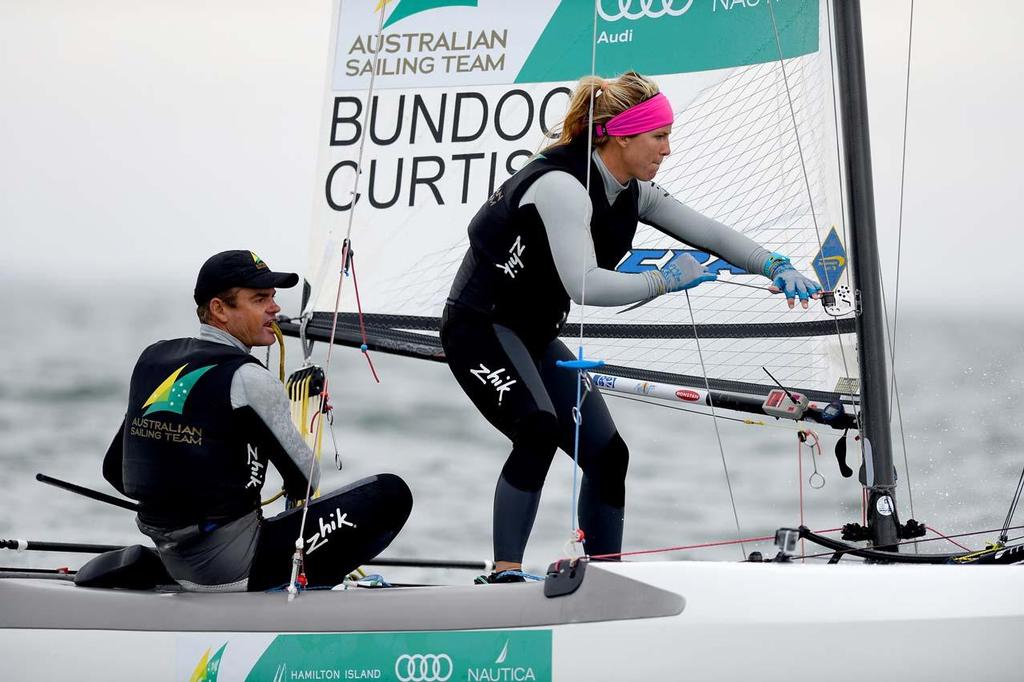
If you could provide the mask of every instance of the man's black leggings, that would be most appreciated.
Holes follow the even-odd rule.
[[[310,501],[304,531],[304,570],[310,586],[332,586],[342,582],[346,575],[363,563],[369,561],[386,548],[402,528],[410,513],[412,505],[412,494],[402,479],[392,474],[379,474],[355,482]],[[248,580],[248,591],[259,591],[283,585],[289,581],[296,539],[299,535],[303,509],[295,508],[261,521],[255,553]]]
[[[483,416],[512,441],[512,449],[499,477],[494,500],[494,559],[500,561],[521,563],[539,504],[541,490],[556,449],[560,448],[570,456],[574,454],[575,426],[572,414],[577,398],[577,371],[556,366],[556,360],[575,360],[575,356],[558,338],[532,344],[515,332],[478,314],[448,305],[442,322],[441,339],[451,372]],[[588,555],[613,554],[621,551],[626,472],[628,464],[628,450],[616,428],[600,393],[592,390],[583,401],[579,446],[579,461],[583,474],[578,510]]]

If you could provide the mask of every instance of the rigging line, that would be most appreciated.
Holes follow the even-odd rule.
[[[971,552],[971,549],[957,542],[945,534],[931,526],[925,526],[925,528],[931,531],[942,538],[947,540],[961,549],[967,552]],[[915,544],[915,551],[917,548]]]
[[[886,336],[889,342],[890,368],[891,373],[890,406],[890,425],[892,421],[892,397],[895,396],[896,413],[900,432],[901,444],[907,484],[908,500],[912,517],[915,516],[913,496],[904,424],[902,413],[900,395],[896,378],[895,359],[895,337],[893,328],[893,335],[890,335],[884,281],[884,276],[880,275],[882,281],[881,294]]]
[[[892,406],[895,398],[896,414],[900,430],[901,444],[907,482],[908,500],[912,518],[915,513],[907,447],[895,366],[895,358],[898,318],[898,301],[901,258],[902,230],[909,105],[909,92],[911,68],[913,13],[914,4],[911,0],[906,74],[904,121],[900,180],[897,242],[896,275],[894,310],[891,327],[889,321],[884,273],[880,273],[881,294],[891,373],[890,380],[890,412],[889,419],[891,425],[893,418]]]
[[[1017,508],[1019,500],[1024,489],[1024,468],[1022,468],[1021,475],[1017,485],[1016,490],[1011,502],[1000,536],[1000,541],[1005,543],[1008,529]]]
[[[684,289],[688,308],[694,332],[694,337],[706,389],[717,441],[725,475],[730,500],[736,526],[737,535],[741,537],[743,533],[741,528],[730,476],[727,464],[722,440],[718,424],[717,415],[711,393],[694,315],[690,299],[689,290]],[[745,559],[747,555],[744,543],[740,541],[741,554]]]
[[[807,165],[804,160],[804,147],[800,140],[800,130],[797,125],[797,114],[793,104],[793,95],[790,90],[790,82],[785,73],[785,59],[782,52],[782,42],[778,34],[778,26],[775,21],[775,7],[773,2],[768,0],[768,11],[771,16],[772,31],[775,35],[775,45],[778,50],[778,61],[782,74],[782,81],[785,86],[785,95],[790,105],[790,116],[793,121],[793,133],[797,140],[797,149],[800,154],[800,165],[804,175],[804,183],[807,188],[807,199],[810,205],[811,217],[814,221],[814,236],[818,242],[818,252],[821,253],[821,234],[818,224],[818,216],[814,209],[814,199],[811,190],[811,181],[807,174]],[[835,68],[833,64],[833,33],[831,33],[831,12],[827,9],[830,4],[825,6],[825,12],[828,22],[828,53],[829,73],[831,78],[835,78]],[[846,358],[846,348],[843,342],[843,335],[839,327],[839,319],[833,317],[836,327],[836,337],[839,342],[839,348],[843,361],[843,370],[848,378],[850,375],[850,368]],[[836,86],[833,82],[833,111],[839,113],[836,98]],[[864,438],[860,439],[860,458],[864,459]],[[859,400],[853,407],[857,414],[857,422],[860,422]],[[839,123],[837,118],[836,130],[839,135]],[[840,172],[840,184],[844,173]],[[840,149],[837,142],[837,155]],[[823,284],[831,285],[830,281]]]
[[[841,129],[839,118],[839,105],[837,97],[837,89],[835,81],[835,66],[833,57],[835,49],[832,27],[832,11],[825,10],[829,40],[829,66],[830,82],[833,106],[833,123],[837,138]],[[845,195],[844,189],[845,185],[845,177],[842,171],[843,166],[841,149],[837,139],[836,150],[837,170],[840,186],[840,194],[842,209],[840,213],[840,218],[842,222],[843,234],[846,244],[850,244],[849,223],[846,218],[846,204],[842,199]],[[835,7],[831,2],[829,6]],[[853,282],[847,282],[852,286]]]
[[[333,313],[332,326],[324,368],[324,381],[319,408],[322,415],[326,410],[328,398],[329,372],[335,341],[340,305],[341,291],[351,252],[350,238],[357,201],[358,187],[362,169],[361,164],[363,155],[376,74],[381,50],[374,53],[372,70],[368,86],[366,104],[357,156],[355,178],[352,193],[352,205],[350,209],[346,236],[343,242],[335,304]],[[307,478],[307,488],[304,501],[298,536],[295,544],[297,558],[302,546],[310,499],[313,493],[312,486],[313,471],[318,459],[315,455],[311,460]],[[380,14],[377,31],[378,46],[380,45],[383,28],[386,2],[379,6]],[[323,428],[318,428],[315,437],[313,452],[319,452],[321,447]],[[294,580],[290,580],[289,586],[294,588]],[[341,3],[339,3],[339,17],[341,10]]]
[[[593,82],[591,82],[589,96],[587,136],[587,152],[585,182],[586,202],[590,203],[591,170],[593,163],[591,159],[593,141],[594,107],[596,96]],[[580,328],[579,345],[582,349],[584,336],[583,331],[585,314],[586,282],[586,261],[587,251],[585,247],[581,253],[582,263],[580,317]],[[596,76],[597,24],[598,8],[601,0],[595,0],[594,4],[592,38],[591,70],[590,75],[592,79]]]
[[[891,360],[894,369],[890,391],[890,404],[895,390],[895,352],[897,335],[899,290],[902,240],[902,232],[904,201],[905,173],[906,165],[909,107],[909,94],[912,60],[912,45],[914,6],[914,0],[911,0],[908,33],[908,41],[904,115],[900,180],[897,242],[896,271],[892,336],[891,341]]]
[[[574,415],[574,433],[572,495],[570,502],[570,530],[579,541],[578,499],[579,495],[579,443],[582,420],[582,410],[584,369],[580,366],[577,370],[577,394]],[[591,80],[589,96],[587,133],[585,189],[586,202],[590,202],[590,190],[592,161],[590,157],[592,152],[595,91]],[[580,324],[577,360],[583,362],[586,284],[586,259],[587,251],[585,246],[581,253],[581,277]],[[591,79],[596,76],[597,24],[598,9],[600,0],[595,0],[592,21]],[[586,209],[583,218],[586,220]]]
[[[739,282],[739,281],[718,279],[714,283],[728,284],[736,286],[746,287],[750,288],[763,290],[773,294],[778,293],[773,291],[772,291],[770,287]]]
[[[590,559],[601,559],[632,556],[697,549],[738,544],[747,542],[760,543],[774,540],[775,535],[769,535],[732,540],[717,541],[690,545],[668,547],[598,555],[591,556]],[[821,535],[842,530],[841,528],[832,528],[813,532]]]
[[[847,245],[851,243],[846,203],[842,200],[845,195],[845,176],[843,172],[842,151],[838,142],[838,136],[840,131],[839,108],[835,78],[835,67],[833,55],[835,51],[834,36],[832,28],[832,19],[834,3],[829,3],[825,10],[829,47],[829,80],[832,99],[833,123],[837,138],[837,144],[835,144],[837,177],[839,178],[840,200],[841,207],[840,218],[844,238]],[[845,346],[840,336],[839,345],[845,376],[849,377],[850,373],[845,350]],[[849,274],[851,270],[847,269],[847,285],[852,292],[853,286]],[[829,315],[837,319],[841,315]],[[862,458],[864,453],[862,444],[861,449]],[[859,422],[859,411],[856,415]]]
[[[986,530],[963,533],[932,538],[914,539],[895,543],[891,543],[886,546],[898,547],[905,546],[909,544],[917,544],[970,536],[980,535],[994,532],[999,529],[988,529]],[[854,547],[848,550],[830,550],[823,552],[803,556],[799,558],[818,558],[828,556],[832,556],[838,553],[845,555],[851,551],[863,548],[858,547]],[[1013,538],[1009,538],[1007,542],[1013,542],[1017,540],[1024,539],[1024,536],[1018,536]],[[1016,530],[1024,528],[1024,526],[1016,526],[1007,530]]]
[[[818,218],[814,205],[813,194],[811,187],[797,121],[786,69],[784,56],[774,10],[774,3],[769,0],[768,5],[771,22],[779,59],[780,70],[782,74],[799,158],[810,211],[820,253],[822,248],[822,243]],[[849,371],[842,343],[842,338],[838,323],[836,320],[836,335],[839,341],[844,365],[844,370],[848,377]],[[832,291],[835,287],[829,286],[833,283],[826,276],[827,281],[823,284]]]

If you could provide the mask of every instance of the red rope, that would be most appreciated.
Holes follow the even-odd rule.
[[[719,546],[723,546],[746,543],[761,542],[774,540],[774,534],[769,536],[753,537],[735,540],[721,541],[691,545],[668,547],[655,549],[597,555],[590,556],[591,559],[602,559],[632,556],[666,552],[681,551]],[[841,528],[834,528],[825,530],[813,531],[819,534],[841,531]]]
[[[969,552],[972,551],[967,547],[957,542],[948,536],[942,533],[934,528],[930,526],[925,526],[927,530],[928,530],[936,534],[962,549]]]
[[[321,395],[321,409],[317,409],[310,421],[309,432],[313,434],[318,419],[323,415],[329,414],[333,408],[330,404],[329,399],[329,394],[326,390],[326,381],[325,384],[325,388]]]
[[[797,437],[798,476],[799,502],[799,507],[800,525],[805,526],[804,515],[804,500],[803,481],[802,456],[802,442],[799,431]],[[805,542],[804,538],[801,538],[801,555],[806,554]],[[813,459],[813,449],[811,455]],[[805,560],[801,559],[802,563]]]
[[[361,351],[366,358],[373,376],[376,382],[381,383],[369,354],[367,344],[367,339],[359,292],[357,275],[353,257],[349,261],[351,268],[356,300],[357,304],[358,316],[362,342]]]

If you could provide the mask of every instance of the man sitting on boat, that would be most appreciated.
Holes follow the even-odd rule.
[[[412,496],[403,480],[389,473],[369,477],[310,502],[305,520],[298,507],[266,520],[260,511],[260,496],[269,462],[280,472],[288,499],[308,502],[319,483],[319,463],[292,423],[284,386],[251,354],[252,347],[271,345],[276,339],[272,325],[280,308],[275,301],[276,289],[296,286],[298,274],[274,272],[250,250],[221,251],[207,260],[198,274],[194,294],[200,324],[199,337],[156,342],[143,351],[132,374],[126,416],[102,463],[104,476],[119,492],[139,501],[138,528],[153,540],[168,574],[186,590],[207,591],[264,590],[289,581],[293,552],[300,534],[304,545],[304,572],[311,584],[339,584],[346,574],[384,549],[402,528],[411,510]]]

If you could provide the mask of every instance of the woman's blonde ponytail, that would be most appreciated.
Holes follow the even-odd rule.
[[[630,70],[613,80],[607,80],[594,76],[586,76],[580,80],[570,99],[569,106],[558,134],[558,141],[552,146],[567,144],[582,137],[586,137],[590,118],[589,114],[592,90],[594,111],[593,124],[602,124],[629,108],[649,99],[659,92],[658,86],[652,81]],[[593,140],[594,146],[601,146],[608,140],[608,136],[595,134]]]

